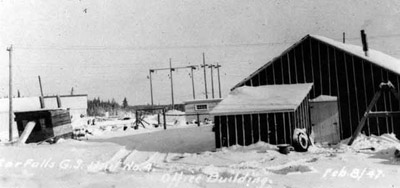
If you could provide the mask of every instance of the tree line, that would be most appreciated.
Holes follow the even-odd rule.
[[[103,100],[98,97],[96,98],[88,100],[88,107],[87,112],[88,116],[105,116],[108,111],[108,115],[113,116],[120,116],[128,112],[134,112],[139,109],[144,110],[149,110],[153,108],[154,107],[162,107],[166,109],[167,111],[171,109],[172,109],[171,105],[156,105],[152,106],[148,104],[146,105],[135,105],[133,106],[129,105],[128,100],[127,102],[126,96],[123,100],[121,105],[113,99],[109,100]],[[183,104],[175,104],[175,109],[182,111],[184,111],[184,107]]]
[[[115,99],[109,100],[103,100],[98,97],[99,98],[89,99],[88,102],[88,107],[87,112],[89,116],[103,116],[107,113],[107,111],[110,116],[117,116],[122,112],[126,112],[130,110],[126,96],[122,102],[122,105],[115,101]]]

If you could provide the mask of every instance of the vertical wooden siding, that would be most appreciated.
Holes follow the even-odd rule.
[[[356,128],[360,119],[366,110],[366,106],[370,103],[381,82],[386,82],[389,80],[394,84],[397,90],[400,86],[399,75],[358,57],[325,43],[310,37],[308,37],[293,48],[272,61],[272,62],[257,74],[244,83],[244,85],[254,86],[280,84],[309,83],[315,83],[309,98],[314,98],[320,95],[330,95],[338,97],[339,117],[340,125],[341,139],[350,137],[353,132]],[[400,123],[400,118],[379,117],[381,118],[372,118],[367,121],[367,124],[362,131],[368,135],[373,134],[378,135],[389,132],[394,132],[399,138],[400,134]],[[377,111],[390,110],[399,110],[400,104],[394,96],[385,93],[373,110]]]
[[[216,146],[217,148],[235,145],[244,145],[242,146],[253,144],[261,141],[273,144],[286,144],[284,143],[292,144],[292,136],[294,128],[306,128],[307,132],[311,130],[310,114],[308,101],[310,96],[308,94],[295,111],[291,111],[274,113],[255,113],[249,114],[227,115],[217,115],[214,120],[215,124],[215,129],[214,127],[215,134]]]
[[[252,114],[230,115],[215,116],[215,134],[216,146],[217,148],[235,145],[248,145],[256,143],[260,141],[276,144],[291,143],[291,135],[295,127],[301,125],[294,122],[294,112],[281,112],[279,113],[258,113]]]

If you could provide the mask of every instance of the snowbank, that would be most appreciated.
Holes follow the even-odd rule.
[[[198,153],[180,153],[152,151],[145,151],[137,149],[131,149],[108,143],[94,143],[72,140],[61,140],[59,144],[49,145],[42,145],[30,144],[18,147],[0,146],[0,187],[162,187],[305,187],[396,187],[400,186],[398,179],[400,171],[391,151],[392,147],[397,147],[399,143],[394,134],[386,134],[379,136],[369,136],[361,135],[357,138],[352,146],[347,146],[346,140],[335,146],[311,146],[308,152],[291,152],[286,155],[278,153],[276,146],[261,142],[248,146],[235,146],[220,149],[214,153],[209,151]],[[146,142],[167,133],[167,131],[162,131],[140,138]],[[194,147],[183,142],[176,142],[174,146],[179,147]],[[377,150],[367,152],[364,148],[373,147]],[[197,134],[194,130],[190,135]],[[19,161],[23,165],[17,165]]]
[[[395,137],[397,136],[393,133],[389,133],[391,134],[386,133],[379,136],[374,135],[368,136],[361,134],[356,138],[351,146],[347,146],[347,144],[350,139],[350,138],[345,139],[340,142],[342,148],[357,150],[368,150],[377,151],[393,147],[399,147],[400,145],[400,141]]]

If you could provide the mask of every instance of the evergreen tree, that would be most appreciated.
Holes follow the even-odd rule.
[[[127,97],[125,97],[122,103],[123,104],[123,108],[127,108],[128,106],[128,102],[126,98]]]

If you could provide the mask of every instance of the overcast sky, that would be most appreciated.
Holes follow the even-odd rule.
[[[14,95],[19,89],[23,96],[36,96],[40,94],[37,76],[41,76],[45,95],[68,94],[73,86],[76,94],[88,94],[89,98],[116,99],[120,104],[126,96],[130,105],[150,103],[150,91],[148,75],[149,69],[169,67],[169,57],[173,66],[197,65],[202,63],[202,52],[206,54],[206,64],[222,64],[221,71],[222,94],[226,97],[230,88],[307,34],[314,34],[340,40],[344,31],[348,38],[347,42],[360,45],[359,33],[361,29],[365,29],[368,36],[369,47],[399,58],[400,54],[400,0],[373,1],[365,0],[320,0],[316,1],[304,0],[230,0],[201,0],[195,1],[175,0],[79,0],[36,1],[0,0],[0,97],[8,96],[8,54],[6,49],[10,44],[14,44],[13,63]],[[154,103],[168,104],[171,100],[169,71],[158,71],[153,75]],[[176,103],[192,99],[192,88],[188,70],[180,70],[173,73],[175,99]],[[204,79],[202,69],[194,72],[196,94],[196,98],[204,98]],[[211,93],[210,70],[207,69],[208,91]],[[215,72],[214,82],[216,97],[218,92]]]

